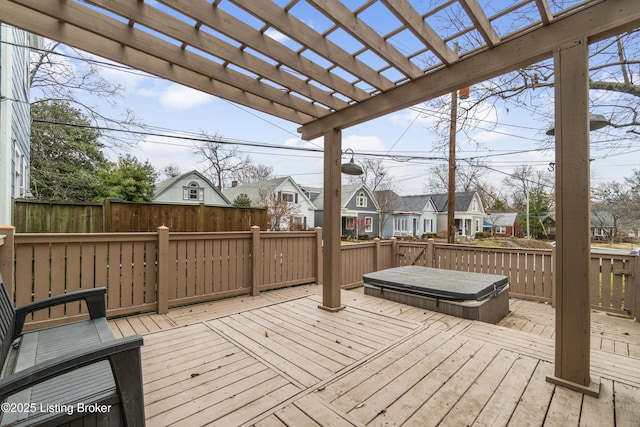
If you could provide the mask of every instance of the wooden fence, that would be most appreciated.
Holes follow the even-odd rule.
[[[257,225],[263,229],[267,228],[267,213],[265,208],[243,208],[228,206],[213,206],[196,204],[144,203],[128,202],[105,199],[104,204],[95,204],[43,201],[28,199],[19,199],[14,201],[14,222],[17,233],[81,233],[156,232],[157,228],[163,225],[176,232],[201,232],[246,231],[253,225]]]
[[[165,226],[152,233],[34,234],[14,233],[14,227],[0,227],[0,271],[17,305],[65,292],[97,286],[107,286],[108,316],[116,316],[155,311],[163,314],[171,307],[240,295],[255,295],[265,290],[305,283],[322,283],[322,232],[320,228],[306,232],[261,232],[259,227],[252,227],[250,232],[192,233],[171,232]],[[342,286],[347,287],[362,285],[362,274],[396,266],[417,265],[474,272],[508,275],[511,296],[553,303],[553,251],[478,247],[474,246],[392,241],[376,241],[342,246]],[[634,315],[640,312],[640,296],[637,291],[640,268],[640,257],[624,255],[593,255],[591,261],[591,306],[596,309]],[[79,302],[36,313],[29,321],[34,327],[59,323],[87,315]]]

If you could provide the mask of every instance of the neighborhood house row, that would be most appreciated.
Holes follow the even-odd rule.
[[[286,203],[290,208],[285,216],[271,215],[269,227],[273,230],[308,229],[323,226],[323,188],[299,185],[289,176],[251,183],[235,185],[221,191],[208,179],[198,171],[192,171],[158,183],[154,198],[154,202],[199,203],[218,205],[231,205],[238,195],[245,194],[251,201],[251,206],[268,206],[271,199]],[[397,237],[432,235],[441,235],[446,232],[447,220],[447,194],[401,196],[389,191],[373,192],[365,184],[347,184],[342,186],[341,211],[341,234],[346,236]],[[480,197],[476,192],[460,192],[455,195],[455,220],[458,237],[471,237],[491,226],[497,234],[512,235],[516,230],[517,214],[502,214],[489,224]]]

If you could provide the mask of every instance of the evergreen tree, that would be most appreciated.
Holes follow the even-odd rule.
[[[101,183],[98,177],[98,171],[108,163],[102,151],[103,145],[99,142],[100,134],[96,129],[87,127],[90,121],[81,111],[72,107],[66,101],[47,101],[37,103],[31,106],[32,127],[31,132],[31,191],[34,196],[41,199],[76,201],[93,201],[100,200],[102,195]]]
[[[117,164],[112,162],[99,172],[100,177],[105,189],[105,195],[109,197],[121,198],[126,201],[143,202],[151,202],[153,198],[155,187],[154,183],[158,174],[154,169],[152,165],[147,161],[143,164],[138,161],[135,157],[128,155],[119,157]]]
[[[232,205],[236,207],[251,207],[252,203],[251,200],[246,193],[241,193],[236,196],[236,198],[232,201]]]

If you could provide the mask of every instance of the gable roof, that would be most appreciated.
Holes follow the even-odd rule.
[[[396,211],[415,212],[422,212],[429,203],[432,203],[430,195],[411,195],[409,196],[400,196],[400,203]]]
[[[232,204],[217,187],[205,176],[201,173],[193,169],[192,171],[167,179],[156,184],[154,194],[154,199],[158,197],[166,191],[174,186],[174,184],[187,177],[192,175],[203,181],[213,190],[226,202]]]
[[[494,226],[513,226],[517,218],[518,212],[497,212],[488,215],[489,223]]]
[[[286,176],[262,181],[241,184],[234,187],[227,188],[223,192],[230,200],[234,200],[238,195],[244,193],[255,203],[259,203],[261,196],[260,192],[263,190],[268,192],[272,192],[279,188],[287,181],[291,183],[299,194],[313,206],[313,203],[310,201],[305,192],[290,176]]]
[[[468,211],[472,201],[476,193],[474,190],[470,192],[456,192],[454,201],[455,205],[455,211]],[[441,193],[437,194],[433,194],[429,195],[431,198],[438,212],[447,212],[448,206],[448,193]]]

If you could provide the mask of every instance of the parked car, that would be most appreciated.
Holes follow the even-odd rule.
[[[635,248],[630,251],[629,254],[632,255],[636,255],[636,256],[640,255],[640,246],[639,248]]]

